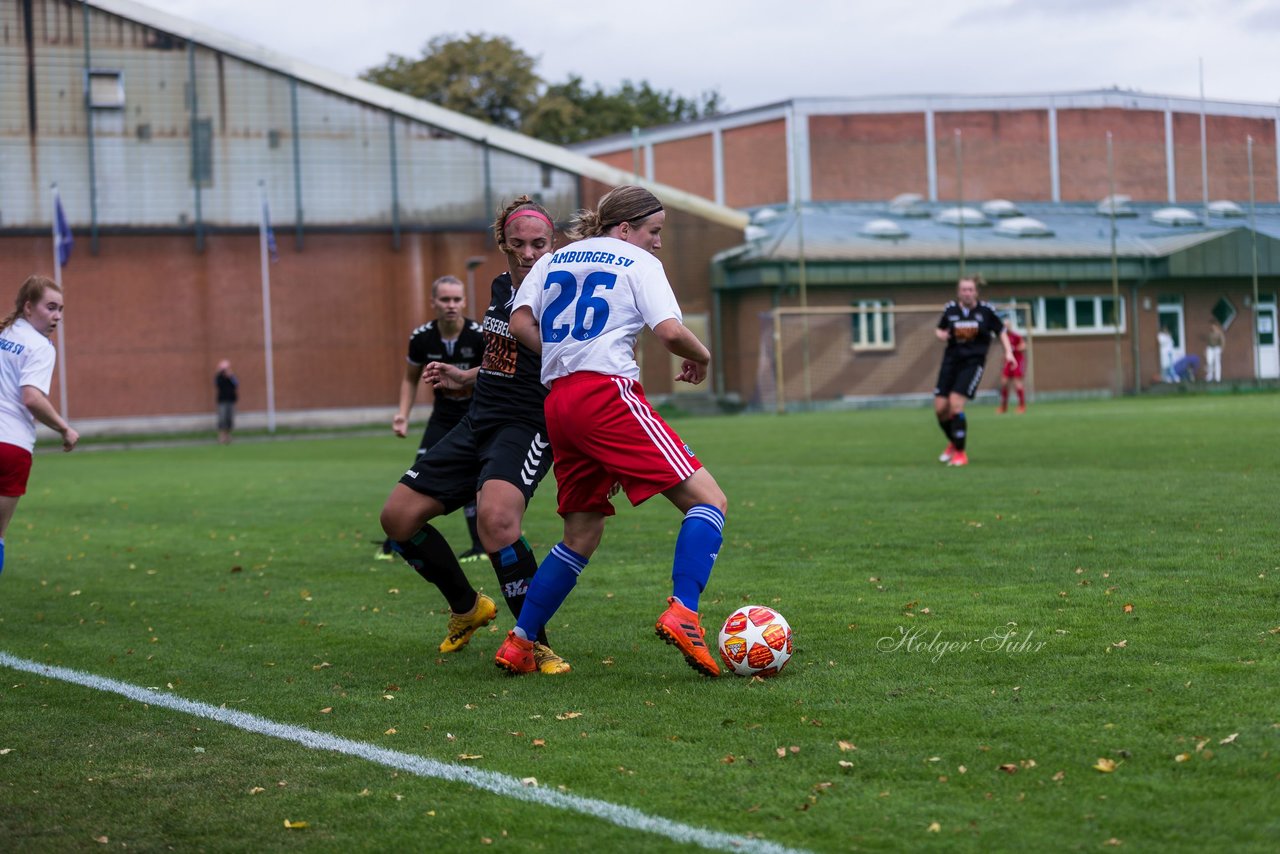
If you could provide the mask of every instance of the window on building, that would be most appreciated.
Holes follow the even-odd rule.
[[[891,349],[894,345],[892,300],[861,300],[853,303],[853,308],[858,309],[851,314],[851,340],[855,349]]]
[[[1224,331],[1229,329],[1237,315],[1237,311],[1232,302],[1225,297],[1221,297],[1214,306],[1211,313],[1215,319],[1222,327]]]
[[[125,95],[123,79],[123,73],[118,70],[91,69],[86,74],[86,86],[89,108],[98,109],[114,110],[123,109],[125,105]]]
[[[1030,304],[1032,309],[1032,331],[1038,334],[1089,334],[1114,332],[1117,328],[1124,329],[1123,303],[1117,304],[1113,297],[1098,295],[1083,295],[1067,297],[1043,297],[1017,298],[1017,302]]]

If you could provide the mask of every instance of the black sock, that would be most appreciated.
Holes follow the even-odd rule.
[[[954,443],[954,438],[952,434],[952,428],[953,420],[949,418],[945,420],[939,417],[938,422],[940,429],[943,431],[949,442]]]
[[[498,579],[499,586],[508,607],[514,617],[518,619],[527,593],[530,582],[537,570],[538,564],[525,538],[521,537],[514,543],[495,552],[488,554]],[[535,640],[544,644],[548,643],[544,627]]]
[[[472,546],[472,550],[479,552],[483,551],[478,532],[478,519],[475,501],[464,506],[464,514],[471,539]]]
[[[951,431],[953,443],[958,451],[964,451],[965,449],[967,434],[967,417],[963,411],[954,415],[951,422]]]
[[[446,599],[453,613],[466,613],[475,607],[477,594],[467,579],[445,538],[429,524],[423,527],[410,541],[395,541],[395,548],[423,579],[435,585]]]

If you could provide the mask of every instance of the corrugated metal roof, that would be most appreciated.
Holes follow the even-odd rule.
[[[632,174],[567,149],[483,122],[407,95],[325,69],[277,52],[263,46],[131,0],[88,0],[89,6],[142,24],[352,99],[496,148],[610,185],[638,183]],[[729,227],[744,228],[748,219],[743,213],[673,187],[642,179],[638,182],[649,188],[668,206]]]
[[[799,260],[802,232],[806,262],[857,262],[935,260],[959,257],[960,228],[936,222],[933,218],[907,218],[890,216],[887,203],[806,203],[803,207],[803,223],[798,223],[796,209],[784,206],[757,207],[753,212],[752,232],[761,236],[725,254],[735,267],[760,262]],[[1031,203],[1018,206],[1027,215],[1045,223],[1055,233],[1048,237],[1012,237],[999,234],[991,226],[967,227],[962,231],[966,257],[996,260],[1044,260],[1103,259],[1111,257],[1110,219],[1097,214],[1095,204],[1065,204]],[[1249,218],[1212,218],[1208,227],[1166,227],[1152,223],[1150,213],[1162,205],[1133,204],[1137,217],[1116,218],[1116,255],[1123,259],[1163,258],[1218,239],[1232,231],[1249,228]],[[1280,240],[1280,205],[1259,206],[1255,224],[1260,235]],[[868,221],[887,218],[897,222],[908,236],[892,240],[860,234]],[[928,206],[933,213],[949,205],[937,204]]]

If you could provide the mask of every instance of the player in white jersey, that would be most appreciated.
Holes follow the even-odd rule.
[[[55,349],[48,339],[62,317],[63,305],[62,291],[51,279],[32,275],[21,286],[15,300],[15,310],[0,322],[0,572],[4,564],[4,537],[20,497],[26,492],[36,438],[35,420],[62,434],[64,451],[72,451],[80,436],[59,414],[48,397],[56,355]]]
[[[679,649],[692,668],[712,677],[720,672],[705,643],[697,608],[720,547],[727,500],[714,479],[645,399],[634,354],[637,337],[647,325],[670,352],[684,360],[676,380],[698,384],[705,379],[710,353],[683,324],[680,309],[662,266],[654,255],[660,248],[666,211],[649,191],[637,186],[622,186],[603,196],[597,211],[580,211],[567,233],[575,242],[538,260],[517,291],[510,329],[525,346],[542,352],[542,380],[550,389],[545,406],[558,490],[558,509],[564,520],[564,538],[539,565],[515,628],[497,652],[496,664],[514,673],[534,671],[533,640],[566,598],[602,538],[606,518],[615,512],[609,499],[617,484],[634,505],[662,493],[684,514],[672,567],[672,595],[656,626],[658,636]]]

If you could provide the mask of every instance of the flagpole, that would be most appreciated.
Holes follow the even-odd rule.
[[[268,431],[274,434],[276,425],[275,410],[272,327],[270,292],[268,237],[269,222],[267,221],[268,209],[264,182],[259,180],[261,202],[260,211],[260,255],[264,334],[264,346]]]
[[[64,341],[66,336],[65,314],[60,322],[56,340],[57,364],[59,391],[59,409],[63,419],[69,419],[68,399],[66,375],[66,361]],[[61,292],[62,288],[62,268],[60,248],[60,236],[58,226],[58,210],[60,206],[60,198],[57,184],[55,181],[51,186],[54,203],[51,221],[55,282]]]

